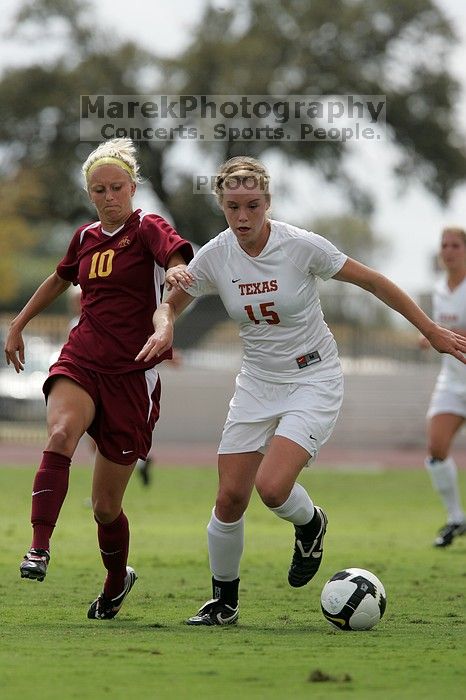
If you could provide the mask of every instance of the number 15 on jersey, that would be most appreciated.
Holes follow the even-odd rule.
[[[244,308],[250,320],[256,324],[260,324],[264,319],[267,324],[272,325],[280,323],[280,319],[277,313],[272,308],[275,304],[275,302],[265,302],[260,304],[255,308],[251,305],[246,305]]]

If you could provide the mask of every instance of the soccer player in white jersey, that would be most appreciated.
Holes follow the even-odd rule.
[[[434,546],[443,547],[450,545],[455,537],[466,533],[466,516],[462,506],[457,476],[457,466],[450,452],[453,440],[466,419],[466,367],[453,357],[446,355],[442,358],[442,364],[431,399],[427,414],[428,457],[424,460],[434,488],[439,494],[447,512],[447,522],[439,531],[434,541]],[[440,257],[447,274],[436,284],[433,296],[433,316],[437,323],[462,335],[466,335],[466,232],[460,228],[451,227],[443,229],[441,238]],[[427,339],[421,338],[421,347],[428,348],[430,344]]]
[[[172,343],[174,320],[194,298],[204,294],[218,294],[231,317],[238,322],[244,345],[244,357],[220,443],[218,463],[219,484],[216,501],[207,529],[213,596],[187,623],[195,625],[231,624],[237,621],[240,560],[243,549],[244,515],[254,486],[267,507],[277,516],[292,523],[295,531],[295,547],[287,579],[292,587],[300,587],[312,579],[320,566],[327,518],[323,510],[313,502],[307,492],[296,480],[304,466],[316,458],[320,448],[328,439],[336,422],[343,395],[343,379],[335,341],[323,318],[316,284],[318,276],[324,280],[331,277],[355,284],[370,291],[413,323],[438,351],[451,353],[463,361],[466,339],[437,325],[401,290],[382,275],[349,258],[320,236],[268,218],[267,214],[270,204],[269,177],[263,165],[249,157],[236,157],[224,163],[216,180],[216,193],[229,227],[200,249],[188,267],[192,277],[191,285],[171,292],[154,314],[154,332],[136,359],[150,361]]]

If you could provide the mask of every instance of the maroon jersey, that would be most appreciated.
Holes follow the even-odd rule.
[[[119,230],[111,236],[103,232],[100,221],[80,227],[74,234],[65,257],[57,266],[57,274],[63,279],[80,284],[82,291],[82,313],[78,324],[71,330],[69,338],[62,350],[59,360],[71,360],[82,367],[105,373],[117,374],[142,369],[146,370],[165,359],[171,358],[171,350],[149,362],[135,362],[134,358],[154,331],[152,320],[153,313],[161,299],[168,260],[178,250],[188,263],[193,256],[191,245],[177,234],[175,230],[160,216],[135,210]]]

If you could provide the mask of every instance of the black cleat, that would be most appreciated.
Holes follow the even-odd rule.
[[[24,556],[23,560],[20,565],[20,570],[21,578],[26,578],[35,580],[42,582],[46,576],[47,568],[50,558],[50,554],[47,550],[41,549],[31,548]]]
[[[127,565],[126,569],[127,573],[125,578],[123,591],[116,598],[107,598],[102,592],[99,596],[91,605],[86,616],[90,619],[111,619],[115,617],[121,608],[126,597],[132,588],[137,578],[135,571]]]
[[[466,533],[466,521],[459,523],[449,523],[440,529],[438,534],[436,538],[432,544],[436,547],[445,547],[450,545],[455,537],[462,535]]]
[[[239,606],[233,607],[218,599],[213,599],[208,601],[199,609],[198,613],[187,620],[188,625],[206,626],[223,625],[231,625],[237,622],[239,614]]]
[[[321,564],[323,553],[323,541],[326,530],[327,522],[327,517],[323,510],[315,505],[315,511],[317,518],[316,532],[310,540],[308,535],[303,533],[303,529],[299,526],[295,526],[295,545],[294,552],[290,568],[288,574],[288,582],[293,587],[300,587],[306,585],[316,574]]]

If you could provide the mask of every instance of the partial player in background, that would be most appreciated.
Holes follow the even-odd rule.
[[[434,546],[443,547],[450,545],[455,538],[466,533],[466,517],[461,501],[457,475],[457,466],[450,452],[454,438],[464,423],[466,416],[466,366],[450,355],[443,355],[441,369],[431,399],[427,414],[427,441],[428,456],[425,461],[434,489],[439,493],[447,514],[447,522],[439,531],[434,541]],[[434,288],[433,299],[433,317],[438,324],[466,337],[466,232],[460,228],[450,227],[444,229],[441,237],[440,258],[446,273]],[[425,350],[431,346],[426,337],[421,337],[420,344]]]
[[[152,483],[153,469],[157,461],[155,451],[152,447],[146,459],[138,459],[136,466],[136,472],[139,476],[143,486],[147,487]],[[165,361],[175,368],[182,366],[182,352],[172,347],[172,359]]]
[[[288,574],[289,585],[301,587],[314,577],[321,563],[327,518],[323,509],[314,504],[306,490],[296,481],[302,469],[316,458],[321,447],[329,438],[336,422],[343,397],[343,378],[335,341],[323,318],[316,280],[332,278],[360,286],[403,315],[425,335],[437,350],[461,357],[466,348],[466,339],[438,326],[426,316],[410,297],[381,274],[347,257],[321,236],[269,218],[268,211],[271,201],[268,174],[263,165],[253,158],[235,157],[225,163],[216,179],[216,193],[229,227],[200,249],[188,267],[194,281],[185,290],[173,289],[154,314],[155,331],[135,360],[149,362],[172,346],[174,321],[196,296],[218,294],[230,316],[238,322],[244,345],[244,357],[220,443],[218,463],[219,484],[216,502],[207,529],[213,596],[187,623],[194,625],[214,625],[233,624],[238,618],[239,571],[244,539],[244,515],[254,487],[271,512],[294,526],[294,550]]]
[[[67,290],[67,299],[70,316],[68,327],[69,333],[78,324],[81,317],[82,309],[81,301],[82,291],[79,284],[74,285],[72,283]],[[91,454],[95,454],[96,449],[96,445],[93,439],[87,434],[83,438]],[[58,352],[55,360],[58,359],[59,354]],[[89,503],[91,503],[91,499],[89,499]]]
[[[151,449],[146,459],[138,459],[136,466],[136,472],[139,476],[143,486],[147,487],[152,483],[154,467],[157,462],[155,450],[152,446]],[[182,366],[183,362],[183,355],[181,350],[172,347],[172,358],[165,362],[172,368],[178,368]],[[170,281],[168,279],[164,289],[164,296],[170,291],[171,287]],[[193,250],[196,253],[200,246],[190,240],[190,242]]]
[[[137,578],[133,569],[127,565],[130,534],[128,520],[122,509],[123,496],[137,459],[146,457],[151,445],[153,429],[159,415],[160,380],[156,364],[171,357],[171,348],[148,364],[133,358],[155,330],[152,323],[153,312],[161,300],[164,281],[171,285],[187,279],[186,264],[192,257],[192,247],[160,216],[133,209],[133,199],[139,179],[135,148],[130,139],[115,139],[103,143],[89,155],[83,166],[83,174],[88,195],[101,220],[81,226],[74,233],[66,254],[53,273],[44,281],[12,323],[5,343],[6,360],[19,372],[24,368],[25,352],[22,331],[30,320],[49,305],[73,283],[81,286],[81,313],[44,385],[47,407],[48,440],[33,484],[31,521],[33,528],[32,543],[20,566],[21,577],[42,581],[46,575],[50,557],[50,540],[68,489],[70,463],[80,439],[86,431],[96,443],[92,490],[92,504],[102,560],[107,573],[102,592],[88,609],[88,618],[109,619],[117,614]]]

